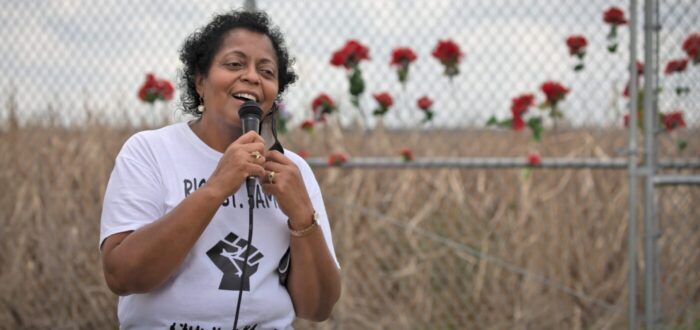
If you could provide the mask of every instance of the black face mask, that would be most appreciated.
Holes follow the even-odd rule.
[[[276,116],[278,112],[277,104],[273,103],[272,111],[262,120],[260,124],[260,128],[261,136],[265,139],[268,150],[275,150],[284,153],[283,148],[281,144],[278,139],[276,129]]]

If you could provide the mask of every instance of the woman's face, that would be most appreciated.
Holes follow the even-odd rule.
[[[264,114],[269,113],[278,94],[278,71],[277,58],[271,41],[266,35],[245,29],[238,28],[230,31],[224,38],[221,47],[215,55],[206,77],[198,76],[196,81],[197,91],[204,101],[205,109],[203,119],[240,126],[238,111],[241,105],[247,100],[254,100],[260,104]]]

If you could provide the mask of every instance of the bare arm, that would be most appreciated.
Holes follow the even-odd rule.
[[[103,268],[106,281],[110,289],[116,294],[123,295],[148,292],[161,285],[177,269],[210,221],[223,200],[215,194],[205,185],[186,198],[173,210],[157,220],[132,232],[125,232],[112,235],[105,240],[102,248]]]
[[[315,321],[323,321],[329,317],[335,304],[340,296],[340,272],[329,250],[320,227],[317,226],[307,237],[292,237],[290,241],[291,259],[290,273],[287,286],[298,316]],[[292,221],[294,229],[294,223],[299,224],[297,228],[305,228],[311,224],[311,214],[306,221]]]
[[[102,260],[105,279],[110,289],[115,293],[121,295],[149,292],[164,283],[181,264],[211,220],[225,198],[237,190],[248,175],[260,176],[264,174],[263,166],[265,158],[253,159],[249,154],[254,151],[264,152],[264,143],[259,135],[252,132],[241,136],[238,140],[231,144],[222,157],[217,167],[205,184],[183,200],[178,206],[157,220],[134,231],[118,233],[106,238],[102,247]]]
[[[287,285],[297,316],[303,318],[315,321],[322,321],[328,318],[335,304],[340,296],[340,272],[326,243],[321,229],[317,226],[307,235],[303,237],[292,236],[290,240],[291,260],[290,273]],[[270,151],[267,155],[266,170],[276,172],[274,185],[268,182],[263,184],[264,190],[275,196],[283,212],[289,217],[292,228],[297,230],[308,227],[312,223],[314,210],[299,170],[293,162],[277,151]]]

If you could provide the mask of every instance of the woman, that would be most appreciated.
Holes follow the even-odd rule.
[[[195,115],[196,120],[136,134],[127,141],[118,155],[105,195],[100,238],[104,275],[109,288],[120,296],[118,314],[121,327],[131,329],[181,328],[224,329],[237,322],[241,329],[289,329],[295,316],[316,321],[326,320],[340,294],[340,276],[320,189],[308,165],[297,154],[281,148],[274,132],[275,101],[296,78],[281,34],[264,13],[232,12],[217,16],[207,25],[187,39],[181,51],[184,110]],[[258,101],[263,111],[262,135],[252,132],[242,134],[238,111],[243,102]],[[249,212],[245,181],[250,175],[259,178],[253,197],[254,231],[250,245],[247,240]],[[240,290],[243,294],[239,314],[236,309]]]

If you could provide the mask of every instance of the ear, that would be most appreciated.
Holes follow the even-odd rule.
[[[200,97],[203,97],[204,85],[204,78],[202,74],[196,73],[195,76],[195,83],[196,91]]]

